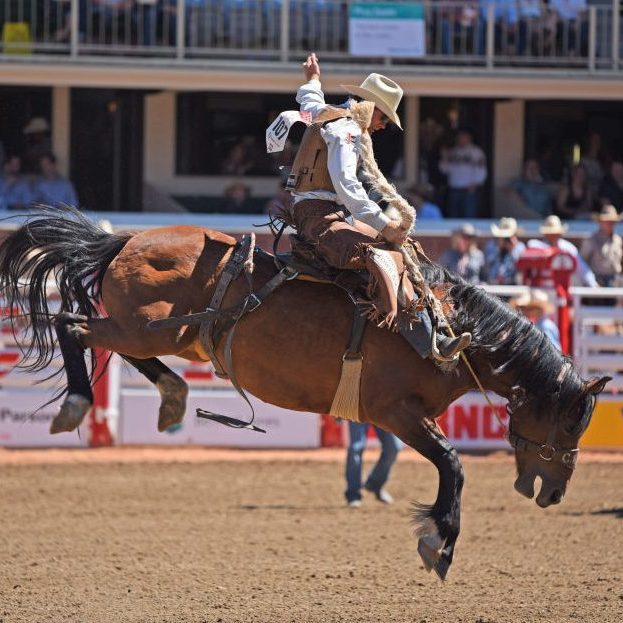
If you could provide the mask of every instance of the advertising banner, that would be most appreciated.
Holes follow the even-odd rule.
[[[409,57],[408,58],[425,56],[425,32],[424,9],[421,4],[385,2],[387,3],[359,3],[350,5],[349,14],[349,53],[355,56]]]
[[[494,394],[490,395],[495,408],[493,410],[484,397],[479,393],[469,393],[452,403],[445,414],[440,417],[437,421],[450,441],[457,449],[472,450],[483,450],[506,449],[511,448],[504,437],[504,430],[500,424],[496,415],[497,414],[505,424],[509,419],[505,409],[505,400]]]
[[[581,440],[581,448],[602,449],[623,449],[623,399],[619,396],[602,396],[599,397],[590,425]]]
[[[278,408],[250,396],[255,412],[254,424],[266,430],[265,434],[243,429],[234,429],[215,422],[195,417],[197,407],[248,421],[251,416],[249,407],[235,391],[228,389],[194,390],[189,394],[186,416],[181,424],[162,433],[157,432],[157,423],[160,398],[156,391],[139,389],[123,389],[121,394],[118,433],[118,443],[122,444],[195,445],[246,448],[314,448],[320,446],[320,415],[296,412]]]
[[[51,421],[58,412],[59,401],[41,408],[50,398],[50,391],[31,390],[13,389],[0,389],[0,446],[11,447],[79,447],[86,446],[86,430],[81,430],[80,435],[76,432],[51,435],[49,431]]]

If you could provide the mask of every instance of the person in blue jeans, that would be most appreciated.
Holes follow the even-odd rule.
[[[359,508],[362,503],[361,495],[362,483],[362,455],[366,445],[367,435],[369,424],[349,421],[349,436],[350,440],[347,453],[346,468],[345,472],[347,484],[345,495],[348,506],[352,508]],[[401,445],[399,439],[393,434],[374,426],[376,434],[381,444],[382,450],[378,461],[368,475],[363,488],[374,494],[377,500],[386,504],[393,504],[393,498],[384,488]]]

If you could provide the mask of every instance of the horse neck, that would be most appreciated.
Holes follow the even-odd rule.
[[[514,392],[513,388],[517,387],[517,375],[511,372],[507,372],[503,374],[495,374],[495,367],[485,355],[479,356],[472,356],[468,355],[470,365],[473,371],[473,375],[468,366],[463,376],[465,382],[468,386],[465,391],[480,389],[479,384],[487,391],[493,392],[509,400]]]

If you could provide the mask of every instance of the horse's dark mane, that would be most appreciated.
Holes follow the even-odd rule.
[[[501,300],[477,286],[467,283],[459,276],[438,265],[423,263],[421,267],[425,278],[431,286],[450,284],[448,295],[454,307],[454,316],[452,321],[455,331],[470,331],[474,339],[467,352],[475,358],[483,354],[490,360],[494,375],[501,375],[507,373],[514,374],[514,384],[523,388],[529,398],[536,399],[539,406],[538,412],[546,414],[566,414],[577,402],[583,387],[582,379],[571,364],[570,359],[562,355],[545,334],[528,320]]]

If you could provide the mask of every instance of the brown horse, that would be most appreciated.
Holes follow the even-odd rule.
[[[117,352],[155,383],[162,396],[159,424],[161,430],[184,417],[187,385],[155,357],[174,354],[190,360],[206,359],[195,327],[154,331],[146,329],[148,321],[204,311],[237,241],[226,235],[198,227],[183,226],[154,229],[131,235],[106,233],[77,211],[45,211],[27,219],[0,247],[0,285],[9,307],[27,315],[31,332],[31,370],[45,369],[54,351],[54,326],[67,373],[67,395],[52,431],[70,430],[79,424],[93,400],[83,350],[96,347]],[[543,484],[535,502],[542,507],[561,502],[574,467],[579,439],[589,423],[597,395],[609,379],[583,381],[566,358],[553,347],[545,335],[501,301],[433,264],[422,267],[430,284],[446,288],[454,332],[471,331],[474,340],[467,354],[484,387],[508,399],[511,444],[515,447],[518,476],[514,487],[525,496],[533,497],[535,477],[540,476]],[[434,505],[416,507],[420,554],[426,566],[444,579],[449,568],[460,528],[460,499],[464,476],[458,454],[434,422],[452,401],[476,386],[463,362],[447,374],[419,357],[400,335],[369,325],[364,336],[359,418],[390,431],[430,460],[439,471],[439,490]],[[240,384],[260,399],[288,409],[327,413],[336,391],[354,310],[348,296],[336,286],[295,280],[284,283],[260,307],[240,320],[233,345],[233,364]],[[272,260],[264,254],[256,254],[255,284],[258,288],[277,273]],[[61,311],[51,323],[45,288],[48,278],[55,278],[62,300]],[[225,307],[241,301],[249,291],[244,279],[236,279],[226,294]],[[224,355],[222,343],[216,352],[219,359]],[[103,306],[108,316],[97,313]]]

